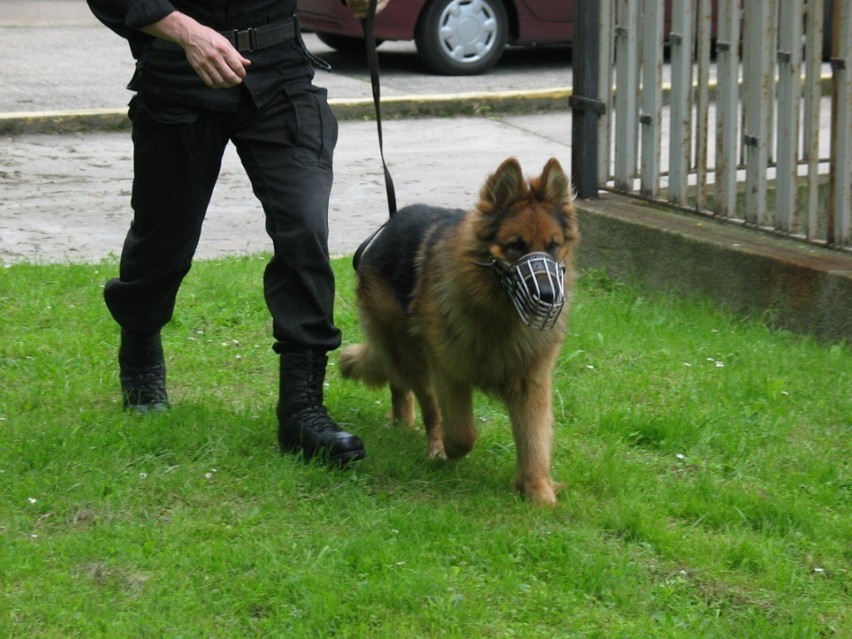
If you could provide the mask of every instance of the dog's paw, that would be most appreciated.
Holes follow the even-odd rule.
[[[475,444],[475,438],[471,439],[450,439],[445,436],[443,439],[443,449],[447,459],[458,459],[463,457],[470,453],[473,449]]]
[[[549,478],[541,479],[518,479],[516,483],[516,489],[523,494],[525,498],[538,506],[551,508],[556,506],[557,502],[556,493],[560,491],[564,486],[564,484],[558,484],[554,482]]]
[[[433,441],[428,442],[428,458],[431,460],[447,460],[447,455],[444,449],[443,443],[440,439]]]

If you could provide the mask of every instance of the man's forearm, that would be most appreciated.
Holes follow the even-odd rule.
[[[115,21],[123,25],[129,30],[140,30],[155,23],[176,10],[170,0],[86,0],[95,15],[105,22],[105,16],[111,22]]]
[[[178,11],[173,11],[161,19],[147,26],[141,27],[141,31],[150,35],[179,44],[183,47],[198,43],[199,39],[210,40],[209,29],[205,27],[192,18]]]
[[[208,87],[215,88],[226,88],[241,83],[251,62],[240,54],[224,36],[215,30],[200,23],[191,17],[179,11],[173,11],[156,22],[141,28],[144,33],[176,43],[182,47],[191,66]]]

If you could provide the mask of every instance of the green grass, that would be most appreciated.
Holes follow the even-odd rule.
[[[539,510],[513,495],[514,448],[502,405],[479,396],[475,408],[482,435],[474,453],[457,463],[428,462],[422,432],[392,431],[386,426],[389,396],[340,379],[330,368],[326,401],[334,414],[367,441],[368,459],[351,472],[329,471],[279,455],[275,438],[276,364],[260,285],[264,260],[256,257],[196,263],[182,290],[175,319],[164,332],[173,410],[142,418],[121,412],[116,367],[117,330],[101,301],[101,286],[117,265],[14,265],[0,272],[0,637],[221,637],[390,637],[776,638],[850,637],[850,568],[852,557],[849,463],[852,422],[852,349],[765,328],[714,309],[708,303],[653,295],[589,274],[577,286],[571,329],[555,377],[556,444],[553,476],[567,485],[555,511]],[[340,260],[337,318],[348,342],[358,340],[349,260]]]

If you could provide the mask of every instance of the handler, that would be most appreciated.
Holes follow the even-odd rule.
[[[119,277],[108,281],[104,290],[105,303],[122,330],[118,355],[124,408],[142,413],[168,409],[165,362],[159,331],[172,317],[178,288],[190,267],[227,143],[232,141],[263,210],[274,253],[264,272],[264,295],[273,320],[274,351],[280,355],[280,385],[277,411],[280,448],[310,459],[317,455],[335,465],[364,458],[363,440],[337,426],[324,407],[323,386],[329,351],[339,348],[341,335],[333,320],[334,280],[328,253],[328,208],[332,179],[332,156],[339,132],[324,89],[313,86],[313,64],[324,65],[305,49],[295,15],[296,0],[86,0],[96,17],[128,42],[137,67],[128,88],[136,92],[129,104],[134,150],[133,219],[122,249]],[[344,0],[360,17],[366,15],[370,0]],[[377,0],[377,10],[382,10],[389,0]]]

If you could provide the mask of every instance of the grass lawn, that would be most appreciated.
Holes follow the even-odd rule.
[[[566,484],[556,510],[539,510],[513,494],[514,447],[503,406],[479,395],[475,405],[482,436],[471,456],[457,463],[428,462],[423,432],[388,429],[389,396],[338,378],[333,353],[325,397],[332,413],[367,441],[368,459],[351,471],[328,471],[279,454],[275,437],[277,369],[261,287],[264,259],[257,256],[196,263],[182,290],[175,319],[164,331],[172,411],[142,418],[122,413],[115,362],[118,332],[101,301],[102,284],[118,270],[112,260],[98,265],[14,265],[0,270],[0,636],[12,638],[189,637],[524,638],[781,638],[850,637],[852,362],[852,346],[821,343],[736,318],[702,302],[648,294],[591,273],[577,284],[571,327],[555,376],[556,440],[553,477]],[[358,340],[350,261],[335,261],[339,277],[337,318],[347,342]]]

